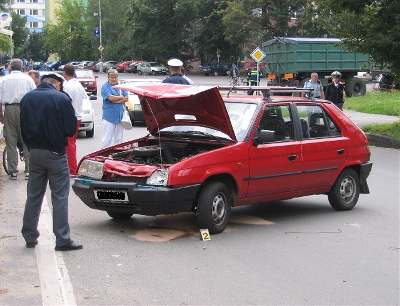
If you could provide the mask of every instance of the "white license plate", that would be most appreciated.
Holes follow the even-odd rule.
[[[123,203],[128,203],[129,201],[127,191],[123,190],[115,190],[101,189],[98,189],[94,190],[94,195],[96,200],[102,202]]]

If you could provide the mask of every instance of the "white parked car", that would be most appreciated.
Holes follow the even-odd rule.
[[[86,137],[90,137],[90,138],[94,136],[94,108],[91,99],[96,99],[96,97],[95,96],[90,98],[86,95],[86,97],[83,101],[82,108],[82,112],[81,121],[80,123],[79,132],[85,132],[86,136]]]

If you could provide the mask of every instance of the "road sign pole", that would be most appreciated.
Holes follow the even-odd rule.
[[[102,38],[102,22],[101,5],[101,0],[98,1],[99,17],[99,25],[100,43],[99,49],[100,51],[100,57],[101,61],[103,61],[103,57]]]
[[[257,62],[257,86],[259,86],[259,62]]]

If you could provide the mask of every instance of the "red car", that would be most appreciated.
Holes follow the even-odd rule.
[[[75,69],[75,73],[76,77],[85,89],[88,94],[97,95],[97,76],[95,76],[92,70]]]
[[[126,71],[128,67],[132,62],[133,61],[123,61],[125,62],[121,62],[116,65],[116,68],[119,73],[126,72]]]
[[[262,88],[265,96],[227,95],[222,97],[219,88],[168,84],[143,85],[137,86],[127,84],[118,86],[138,95],[149,132],[149,136],[104,149],[86,156],[79,163],[79,176],[73,184],[73,189],[86,205],[94,209],[105,210],[113,219],[128,219],[134,214],[153,215],[192,212],[196,214],[199,228],[208,228],[211,233],[221,233],[228,223],[232,207],[248,204],[281,200],[316,194],[326,194],[332,207],[337,210],[350,210],[356,205],[360,193],[369,193],[367,178],[371,170],[370,153],[366,136],[346,115],[330,102],[291,96],[292,92],[302,90],[284,87]],[[289,96],[273,96],[274,92],[289,92]]]

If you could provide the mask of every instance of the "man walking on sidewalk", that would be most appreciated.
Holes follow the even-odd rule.
[[[84,88],[81,84],[75,77],[75,69],[72,65],[68,64],[64,66],[64,75],[65,81],[63,85],[64,90],[70,97],[72,101],[72,105],[75,111],[75,114],[77,118],[77,129],[76,133],[72,136],[68,138],[67,152],[67,156],[70,173],[70,175],[76,175],[77,173],[76,143],[78,133],[81,119],[82,111],[82,105],[84,98],[85,100],[86,93]]]
[[[15,180],[17,179],[18,154],[17,149],[17,143],[23,143],[23,148],[25,160],[25,178],[28,179],[29,175],[29,153],[25,145],[22,140],[20,122],[20,102],[23,96],[28,92],[36,88],[36,86],[32,78],[22,72],[22,61],[19,59],[13,59],[10,64],[11,73],[3,78],[0,84],[0,122],[4,124],[4,133],[6,145],[7,158],[8,168],[9,166],[10,179]],[[5,108],[3,117],[3,104]]]
[[[39,235],[37,228],[42,203],[48,182],[50,187],[53,210],[53,231],[56,237],[56,251],[65,251],[81,249],[82,245],[77,244],[70,239],[70,230],[68,222],[68,200],[70,185],[70,179],[65,149],[67,142],[67,137],[76,134],[76,116],[69,97],[61,92],[63,77],[55,72],[42,76],[40,85],[34,90],[25,95],[21,102],[21,126],[23,138],[30,150],[31,173],[29,179],[27,189],[27,199],[24,212],[22,234],[26,242],[26,248],[32,248],[36,246]]]

